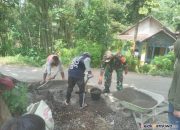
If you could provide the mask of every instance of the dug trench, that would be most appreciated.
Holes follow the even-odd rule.
[[[65,99],[67,87],[67,81],[59,81],[54,80],[49,82],[42,87],[38,90],[35,89],[39,86],[39,83],[31,83],[29,86],[29,99],[30,103],[34,103],[43,100],[48,104],[52,111],[53,118],[55,123],[55,127],[54,130],[137,130],[137,126],[133,116],[125,116],[122,112],[122,110],[118,102],[109,100],[109,96],[102,94],[99,100],[92,100],[89,89],[90,91],[90,89],[95,86],[88,85],[86,86],[88,91],[86,94],[86,102],[88,106],[82,110],[79,109],[79,95],[74,92],[78,91],[78,87],[76,85],[75,87],[73,93],[72,91],[71,104],[67,106],[62,103]]]

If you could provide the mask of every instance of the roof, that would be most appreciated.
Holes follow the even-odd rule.
[[[173,39],[175,40],[177,39],[164,30],[160,30],[160,31],[154,34],[155,35],[151,35],[151,36],[146,38],[141,41],[141,42],[145,41],[158,34],[163,32],[164,33]]]
[[[134,35],[120,35],[116,37],[116,39],[127,40],[132,40],[133,42],[134,38]],[[141,42],[142,41],[143,41],[151,36],[148,35],[146,34],[143,35],[139,35],[137,36],[137,40]]]
[[[130,28],[123,32],[119,34],[117,34],[116,39],[129,40],[134,40],[134,33],[136,25],[139,23],[139,25],[138,30],[139,28],[143,29],[143,31],[142,31],[140,35],[140,32],[138,32],[139,34],[137,36],[137,40],[141,42],[150,37],[154,35],[163,30],[164,30],[164,32],[170,36],[170,37],[175,38],[175,34],[170,30],[166,27],[159,21],[153,17],[151,16],[149,16],[145,18],[139,21],[139,22],[132,26]],[[152,25],[153,25],[152,23],[153,21],[156,25],[155,30],[152,31]],[[148,28],[143,28],[143,24],[144,25],[147,24]],[[147,32],[143,33],[144,30]]]

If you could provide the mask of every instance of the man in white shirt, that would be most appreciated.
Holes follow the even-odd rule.
[[[63,67],[62,63],[57,55],[49,55],[47,58],[47,59],[44,72],[43,76],[43,80],[42,83],[44,83],[49,80],[55,79],[55,78],[60,71],[63,80],[65,79]],[[57,70],[53,76],[51,74],[51,70],[53,67],[57,67]]]

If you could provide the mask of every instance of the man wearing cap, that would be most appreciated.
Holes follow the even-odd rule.
[[[113,70],[115,70],[117,75],[117,85],[116,87],[118,91],[119,89],[119,91],[123,89],[123,72],[124,70],[126,75],[128,72],[128,67],[126,62],[126,58],[122,55],[121,56],[120,52],[114,54],[110,51],[107,51],[104,56],[102,62],[101,66],[101,70],[99,78],[98,84],[102,84],[102,78],[104,73],[105,81],[105,85],[104,83],[105,89],[102,91],[105,93],[109,93],[110,91],[110,87],[112,78],[112,74]]]
[[[63,68],[62,62],[61,61],[57,55],[52,54],[48,56],[47,59],[44,72],[43,77],[43,81],[41,82],[42,84],[49,80],[54,79],[55,79],[55,78],[60,71],[63,81],[65,78]],[[56,73],[52,76],[51,75],[51,70],[53,67],[57,67],[57,69]]]
[[[82,109],[87,106],[87,105],[84,100],[85,98],[85,87],[84,76],[84,72],[87,71],[88,73],[87,78],[88,78],[92,77],[91,66],[90,68],[91,57],[89,53],[87,52],[83,53],[83,54],[79,56],[74,58],[68,70],[68,87],[66,96],[65,105],[69,105],[71,96],[71,94],[76,83],[78,85],[79,89],[79,101],[80,109]]]

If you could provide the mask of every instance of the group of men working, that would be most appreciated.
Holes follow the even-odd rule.
[[[83,53],[83,54],[79,56],[74,58],[68,70],[68,86],[65,103],[67,106],[70,102],[71,94],[76,83],[78,85],[79,89],[79,100],[80,108],[83,108],[88,105],[83,103],[83,97],[85,92],[85,88],[84,75],[85,69],[88,73],[88,78],[93,77],[90,65],[91,59],[91,55],[88,53]],[[117,90],[122,90],[123,88],[123,72],[124,70],[126,75],[128,71],[128,69],[125,57],[120,54],[119,52],[114,54],[110,51],[107,51],[103,58],[101,68],[101,70],[98,83],[102,85],[102,78],[104,74],[105,80],[105,85],[104,83],[105,89],[102,91],[105,93],[109,93],[110,91],[109,87],[110,88],[113,70],[115,70],[117,74]],[[175,51],[176,62],[175,67],[172,84],[171,85],[168,96],[169,104],[169,119],[170,123],[175,124],[177,125],[177,129],[179,130],[180,126],[180,98],[179,94],[180,82],[179,78],[180,78],[179,74],[180,70],[180,34],[178,38],[178,39],[174,45],[175,47],[174,51]],[[49,55],[47,59],[46,66],[43,77],[43,79],[42,83],[44,83],[47,81],[55,78],[60,71],[63,80],[65,78],[61,60],[59,59],[57,55]],[[8,77],[4,77],[0,76],[0,96],[2,92],[6,90],[14,87],[14,84],[12,79]],[[51,72],[52,66],[56,66],[58,69],[56,73],[52,77]]]
[[[67,105],[69,105],[71,97],[71,94],[76,83],[79,88],[79,100],[80,110],[88,105],[84,102],[85,94],[85,85],[84,76],[85,71],[87,71],[87,78],[89,78],[93,77],[93,76],[90,65],[91,61],[91,57],[90,53],[86,52],[85,51],[82,55],[75,57],[69,67],[68,72],[68,86],[66,95],[66,99],[64,103]],[[124,69],[126,75],[128,71],[128,69],[125,57],[118,52],[119,53],[112,53],[111,51],[107,51],[104,56],[102,62],[101,66],[101,70],[98,83],[102,85],[102,79],[104,74],[105,80],[105,89],[102,91],[105,93],[109,93],[110,91],[109,87],[110,88],[113,70],[115,70],[117,74],[117,90],[122,90],[123,88],[123,73]],[[64,79],[65,79],[64,73],[61,60],[59,59],[57,55],[49,55],[47,59],[46,65],[43,77],[43,83],[47,81],[55,78],[58,72],[60,72],[63,80]],[[54,65],[58,68],[56,73],[52,76],[51,75],[51,69]]]

